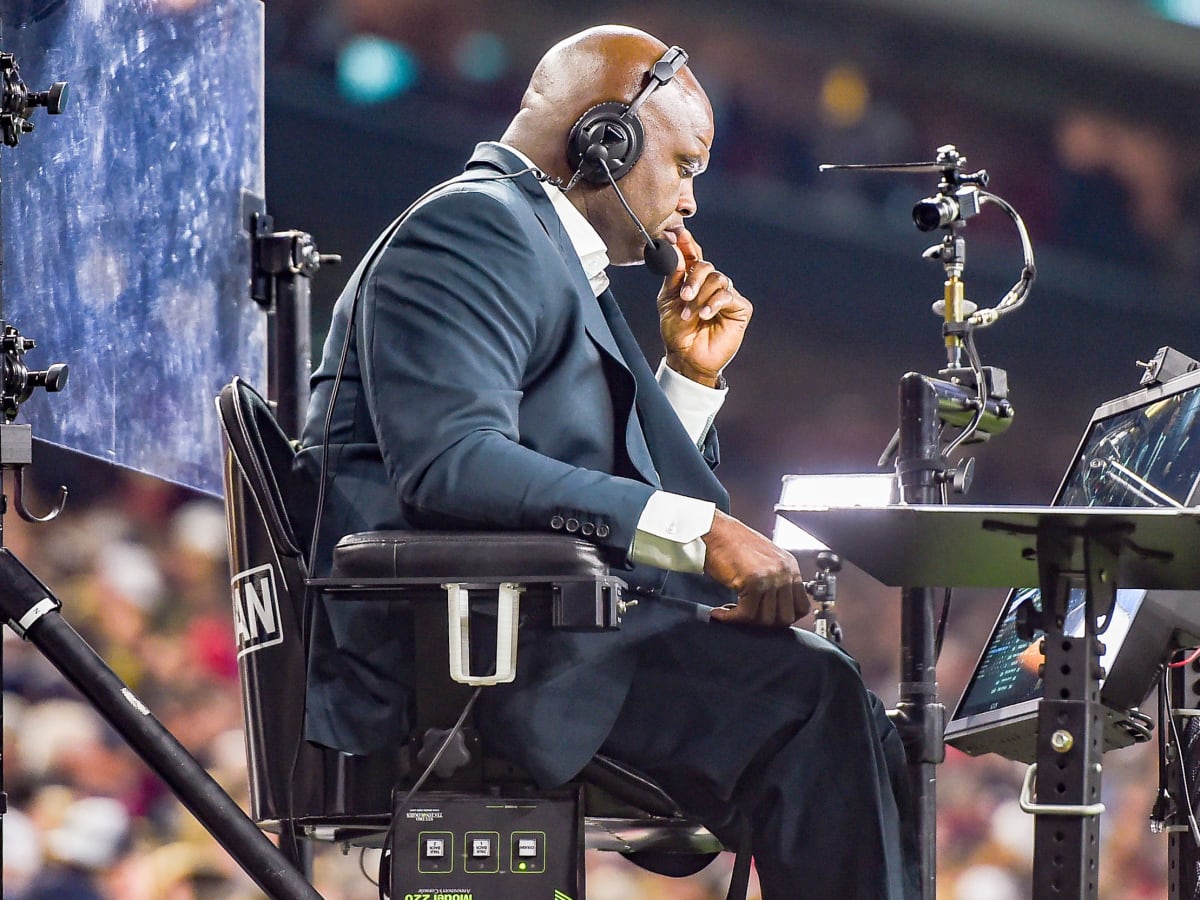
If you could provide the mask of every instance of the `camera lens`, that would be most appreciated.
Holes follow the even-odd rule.
[[[928,231],[947,226],[957,218],[959,213],[959,205],[953,198],[944,196],[936,196],[921,200],[913,208],[912,215],[914,223],[919,230]]]

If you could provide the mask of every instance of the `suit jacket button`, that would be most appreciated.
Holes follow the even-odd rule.
[[[595,533],[598,538],[606,538],[610,533],[609,525],[601,524],[596,527]]]
[[[581,526],[581,534],[585,536],[591,536],[596,530],[594,523],[590,522],[584,522]]]
[[[574,518],[570,518],[566,520],[565,526],[566,532],[573,533],[579,530],[580,524],[578,520]]]
[[[559,515],[554,515],[550,521],[550,528],[557,530],[561,530],[564,525],[564,521],[563,517]]]

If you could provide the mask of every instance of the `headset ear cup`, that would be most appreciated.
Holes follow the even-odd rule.
[[[627,115],[628,105],[617,101],[610,101],[593,107],[586,111],[571,129],[568,138],[568,156],[572,168],[580,172],[582,178],[590,183],[602,185],[610,183],[606,170],[614,180],[619,179],[629,171],[641,155],[644,142],[644,130],[638,117]]]

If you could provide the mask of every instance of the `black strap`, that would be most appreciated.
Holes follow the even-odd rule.
[[[750,823],[743,816],[735,857],[735,861],[727,894],[725,900],[746,900],[752,860],[752,843]]]

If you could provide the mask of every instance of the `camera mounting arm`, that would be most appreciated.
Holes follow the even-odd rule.
[[[66,385],[68,370],[66,364],[54,364],[44,371],[30,371],[23,359],[24,352],[37,346],[33,340],[23,337],[15,327],[0,318],[0,411],[4,417],[0,421],[0,517],[4,513],[3,472],[14,471],[14,505],[23,519],[32,522],[44,522],[55,518],[64,506],[67,493],[64,487],[54,508],[44,516],[33,515],[27,507],[24,498],[24,467],[32,462],[32,426],[13,424],[21,406],[39,387],[55,393]],[[14,54],[0,51],[0,132],[5,146],[16,147],[21,137],[35,129],[30,117],[35,108],[44,106],[49,114],[58,115],[65,109],[68,95],[67,82],[56,82],[46,91],[30,91],[22,79]]]
[[[912,211],[913,222],[920,231],[944,230],[942,241],[926,250],[922,257],[940,262],[946,273],[942,299],[933,304],[933,311],[943,319],[942,334],[947,356],[947,367],[938,373],[945,381],[945,394],[940,405],[943,422],[963,429],[946,450],[945,456],[964,442],[1006,429],[1012,418],[1012,408],[1007,399],[1007,378],[1003,370],[983,366],[974,347],[974,330],[988,326],[1023,305],[1036,276],[1032,247],[1023,222],[1011,204],[985,190],[990,180],[986,170],[967,172],[966,159],[953,144],[938,147],[934,160],[926,162],[876,164],[820,165],[820,171],[854,170],[887,173],[927,173],[940,175],[937,192],[917,202]],[[1025,260],[1018,280],[994,307],[982,309],[966,298],[963,278],[966,262],[966,244],[960,229],[988,203],[1000,206],[1017,227]],[[881,457],[881,465],[893,454],[899,441],[896,436]],[[966,422],[957,421],[963,412],[969,413]],[[959,396],[965,387],[971,396]]]
[[[267,314],[268,382],[268,399],[274,404],[281,426],[290,438],[298,438],[303,428],[309,395],[308,380],[311,373],[310,314],[311,281],[322,265],[335,265],[341,261],[340,255],[319,253],[311,235],[295,230],[275,232],[273,218],[264,212],[257,211],[250,213],[250,229],[252,236],[252,269],[251,296]]]
[[[0,319],[0,409],[3,413],[3,420],[0,424],[0,480],[3,472],[12,471],[14,475],[14,505],[19,515],[28,522],[46,522],[56,517],[62,511],[67,495],[66,487],[60,487],[58,500],[49,513],[38,517],[29,510],[24,500],[24,470],[32,461],[32,426],[13,423],[23,402],[29,399],[37,388],[42,388],[48,392],[59,392],[67,384],[68,368],[65,364],[53,364],[44,371],[31,371],[23,360],[24,353],[37,345],[34,341],[21,335],[16,327]]]
[[[993,308],[979,309],[964,299],[956,333],[989,326],[1024,303],[1036,277],[1036,270],[1031,242],[1023,222],[1010,203],[985,190],[990,178],[985,169],[970,174],[964,171],[966,159],[952,144],[938,147],[935,160],[926,162],[871,164],[822,164],[818,171],[852,171],[917,174],[928,173],[941,175],[936,194],[918,201],[912,212],[913,222],[922,232],[943,228],[946,232],[941,243],[925,252],[925,257],[941,262],[947,273],[947,280],[960,282],[965,264],[965,243],[959,234],[960,229],[987,204],[999,205],[1016,226],[1022,246],[1024,263],[1018,280]],[[935,307],[947,322],[954,322],[957,292],[947,290],[946,308]],[[957,346],[959,335],[945,335],[949,344],[953,337]]]
[[[30,91],[22,80],[19,69],[13,54],[0,52],[0,78],[2,82],[2,94],[0,98],[0,131],[5,145],[13,147],[17,146],[21,137],[35,128],[30,116],[35,108],[41,106],[46,108],[48,113],[54,115],[60,114],[65,108],[68,96],[68,83],[56,82],[46,91]]]
[[[934,305],[934,312],[943,316],[943,333],[949,369],[964,368],[964,323],[967,317],[976,311],[977,306],[966,299],[963,278],[966,261],[966,244],[959,232],[967,220],[980,212],[982,203],[981,189],[988,184],[989,176],[985,169],[967,175],[961,170],[967,161],[952,144],[938,147],[935,163],[941,169],[941,177],[936,194],[916,202],[912,212],[913,222],[920,231],[927,232],[940,228],[945,232],[941,243],[926,250],[922,257],[940,261],[946,273],[943,300]]]
[[[1007,398],[1007,377],[1003,370],[983,366],[974,343],[974,329],[987,326],[1023,304],[1035,276],[1032,249],[1024,225],[1010,204],[984,190],[989,180],[986,171],[965,173],[965,159],[953,145],[943,145],[931,162],[872,165],[821,165],[820,170],[871,170],[879,172],[940,174],[936,193],[919,201],[913,209],[913,223],[922,231],[944,230],[942,241],[923,255],[941,263],[947,273],[943,298],[933,309],[943,317],[942,333],[949,363],[936,380],[911,371],[900,380],[900,426],[880,461],[881,467],[895,453],[897,478],[904,504],[947,503],[947,484],[965,494],[973,476],[973,459],[952,467],[948,458],[962,443],[1007,429],[1014,412]],[[901,662],[899,699],[892,718],[906,750],[918,842],[922,897],[934,897],[936,873],[936,765],[943,761],[945,708],[937,698],[936,664],[950,595],[944,595],[941,622],[936,615],[933,587],[906,587],[901,598]],[[966,300],[962,277],[965,267],[965,241],[960,233],[967,220],[979,213],[984,202],[999,205],[1014,222],[1020,235],[1025,263],[1019,279],[995,307],[980,310]],[[949,443],[943,445],[943,427],[947,425],[961,429]]]

